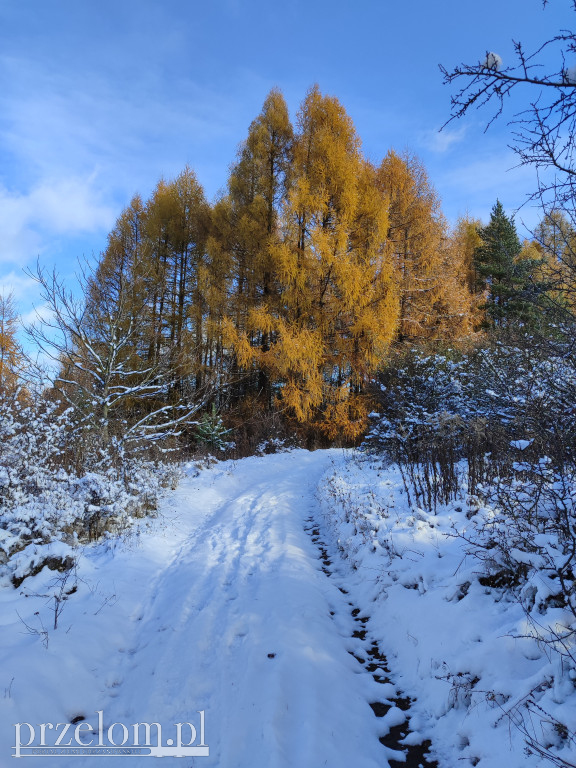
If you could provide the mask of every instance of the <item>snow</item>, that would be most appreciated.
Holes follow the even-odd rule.
[[[2,677],[0,703],[0,765],[7,764],[14,738],[14,723],[68,722],[80,714],[96,729],[98,710],[104,710],[105,723],[159,722],[170,724],[189,720],[190,715],[204,709],[210,757],[197,760],[205,766],[352,766],[375,768],[386,764],[378,737],[384,731],[369,706],[379,692],[371,675],[360,675],[344,639],[349,621],[346,599],[321,571],[316,550],[302,524],[313,511],[315,486],[334,454],[298,452],[220,464],[196,477],[193,468],[148,530],[143,523],[129,538],[86,548],[79,559],[77,592],[70,596],[61,616],[59,630],[51,630],[51,601],[33,595],[48,594],[55,574],[46,570],[26,580],[18,592],[9,586],[0,591]],[[16,611],[28,625],[48,631],[47,649],[38,636],[28,634]],[[62,765],[58,758],[44,757],[44,766]],[[341,615],[341,626],[331,617],[330,610]],[[75,765],[89,764],[90,758],[76,758]]]
[[[576,84],[576,66],[572,65],[574,66],[567,67],[564,73],[564,79],[567,84],[574,85]]]
[[[63,605],[57,629],[53,629],[55,595],[62,594],[63,575],[45,568],[14,589],[6,576],[0,592],[0,766],[9,765],[15,723],[64,723],[80,716],[96,729],[98,711],[104,711],[105,724],[159,722],[164,726],[194,720],[203,709],[210,756],[173,764],[249,768],[384,768],[396,753],[377,740],[405,720],[405,713],[393,705],[383,717],[375,717],[369,703],[392,700],[399,691],[411,697],[409,745],[429,738],[440,766],[480,764],[481,768],[539,766],[539,758],[525,756],[523,738],[505,716],[536,688],[541,707],[576,724],[574,682],[556,660],[543,652],[519,603],[479,584],[479,562],[466,555],[465,541],[457,536],[473,524],[464,505],[454,503],[432,512],[409,506],[398,470],[339,451],[295,451],[220,463],[202,469],[190,464],[178,489],[164,499],[158,518],[139,521],[126,533],[74,551],[78,567],[64,587],[76,586]],[[353,637],[352,603],[369,619],[365,629],[387,657],[391,681],[379,685],[350,653],[363,654],[367,642]],[[318,549],[307,531],[314,519],[332,560],[330,576],[323,572]],[[564,759],[575,759],[557,735],[552,734]],[[63,765],[60,758],[43,757],[46,768]],[[560,607],[554,615],[559,624],[569,619]],[[92,765],[91,758],[76,757],[73,765]]]
[[[519,439],[521,440],[515,440],[510,442],[511,447],[520,450],[524,450],[532,444],[534,440]]]
[[[481,66],[494,71],[500,71],[502,64],[502,59],[497,53],[491,52],[487,52],[485,59],[481,62]]]
[[[576,723],[576,694],[567,666],[542,643],[520,604],[508,593],[480,585],[481,563],[468,555],[465,537],[475,524],[468,518],[466,504],[460,501],[438,509],[438,515],[410,507],[398,469],[364,459],[341,464],[323,479],[319,493],[326,526],[350,568],[349,591],[363,612],[371,617],[368,625],[378,638],[396,683],[416,699],[412,707],[411,728],[431,739],[439,765],[480,765],[486,768],[541,766],[540,758],[524,755],[524,741],[518,729],[511,726],[511,718],[529,720],[522,703],[532,694],[542,710],[567,723],[572,732]],[[568,611],[557,609],[557,630],[559,634],[575,620]],[[538,567],[543,559],[514,549],[510,556]],[[540,616],[542,637],[550,637],[546,626],[554,624],[554,611]],[[576,751],[559,742],[561,757],[574,761]],[[546,583],[542,583],[535,602],[546,597]],[[535,734],[542,736],[540,720],[534,719]]]

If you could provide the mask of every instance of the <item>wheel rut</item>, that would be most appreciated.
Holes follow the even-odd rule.
[[[385,718],[394,707],[394,717],[386,735],[380,737],[379,741],[388,749],[398,753],[398,760],[388,756],[390,768],[439,768],[438,763],[428,756],[431,743],[428,739],[419,744],[406,744],[405,740],[413,732],[410,728],[410,709],[414,700],[397,689],[390,677],[390,671],[386,657],[381,651],[377,640],[370,635],[369,628],[370,617],[362,614],[361,609],[349,601],[350,613],[357,626],[350,636],[364,644],[362,651],[348,651],[377,683],[393,687],[396,692],[394,696],[384,696],[381,700],[368,702],[376,718]],[[308,517],[305,529],[310,536],[313,543],[319,550],[323,573],[330,579],[336,578],[326,543],[322,540],[319,526],[312,517]],[[342,585],[337,585],[339,590],[343,595],[348,596],[349,592]]]

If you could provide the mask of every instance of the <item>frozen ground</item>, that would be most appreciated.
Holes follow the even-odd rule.
[[[168,729],[177,722],[198,722],[197,711],[204,710],[209,757],[165,758],[169,765],[229,768],[384,768],[395,754],[378,740],[406,718],[395,704],[399,691],[412,698],[409,743],[429,739],[440,768],[478,764],[483,768],[518,768],[542,763],[523,754],[523,741],[502,717],[502,709],[478,691],[499,688],[510,702],[537,681],[550,680],[544,704],[564,709],[574,706],[574,688],[543,655],[535,641],[512,639],[522,618],[515,604],[497,602],[477,584],[471,563],[463,562],[458,541],[444,537],[451,523],[449,510],[437,517],[408,510],[395,474],[349,463],[340,451],[295,452],[223,463],[197,474],[192,467],[177,491],[166,499],[160,516],[125,538],[85,548],[79,559],[75,592],[64,602],[58,628],[53,630],[54,574],[46,569],[16,590],[6,583],[0,590],[0,766],[10,766],[15,723],[68,723],[78,718],[97,727],[97,711],[104,711],[104,725],[159,722]],[[381,683],[353,657],[366,657],[375,639],[388,660],[391,681]],[[40,766],[99,765],[94,757],[43,757]],[[380,718],[373,714],[373,702],[384,702]],[[128,765],[149,765],[140,756]],[[120,764],[120,757],[110,757],[107,765]],[[365,618],[360,633],[356,619]],[[459,591],[469,581],[465,597]]]

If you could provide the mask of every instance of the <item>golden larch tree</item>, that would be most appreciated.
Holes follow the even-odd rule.
[[[17,338],[17,334],[19,326],[19,318],[13,294],[3,292],[0,296],[0,401],[12,397],[19,389],[20,376],[23,366],[23,352]]]
[[[458,254],[448,242],[448,225],[441,211],[440,200],[429,180],[422,163],[410,154],[400,155],[390,150],[378,170],[378,182],[381,190],[389,199],[389,225],[387,251],[397,269],[400,307],[399,341],[410,341],[452,338],[467,334],[470,328],[471,318],[471,300],[464,263],[464,254]]]
[[[324,96],[316,86],[308,94],[298,114],[298,130],[295,138],[289,188],[282,210],[281,228],[271,252],[281,297],[278,308],[264,307],[254,309],[249,318],[250,330],[268,334],[273,341],[268,350],[259,350],[258,361],[280,385],[281,405],[300,422],[312,423],[330,438],[352,439],[364,429],[366,421],[365,383],[394,336],[397,319],[397,305],[394,289],[393,264],[384,252],[387,227],[386,200],[378,189],[373,168],[364,160],[352,121],[336,98]],[[247,362],[256,356],[247,334],[237,350],[239,357]]]
[[[228,194],[217,203],[213,211],[214,236],[209,249],[213,273],[221,275],[226,272],[227,298],[225,316],[227,320],[228,341],[233,344],[241,337],[264,353],[268,351],[273,340],[267,328],[250,327],[249,316],[256,311],[265,313],[277,311],[279,301],[279,292],[273,245],[278,236],[278,213],[286,192],[293,138],[293,130],[285,101],[279,90],[273,89],[267,96],[260,114],[250,125],[247,138],[240,148],[237,162],[232,167],[228,185]],[[235,354],[231,363],[231,373],[233,380],[233,399],[254,391],[268,408],[271,404],[270,381],[266,370],[259,365],[257,354],[242,366]]]

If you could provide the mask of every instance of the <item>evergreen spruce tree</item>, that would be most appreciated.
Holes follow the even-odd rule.
[[[535,276],[540,264],[539,259],[524,256],[522,247],[513,220],[505,214],[502,204],[498,199],[492,210],[489,224],[478,231],[483,242],[475,250],[475,266],[481,288],[488,292],[485,307],[488,319],[497,327],[518,323],[525,326],[534,325],[540,316],[540,298],[547,287]]]
[[[232,430],[225,427],[223,421],[214,404],[213,404],[210,413],[205,413],[196,427],[195,432],[196,438],[199,444],[215,450],[223,451],[234,444],[225,438],[231,437]]]

